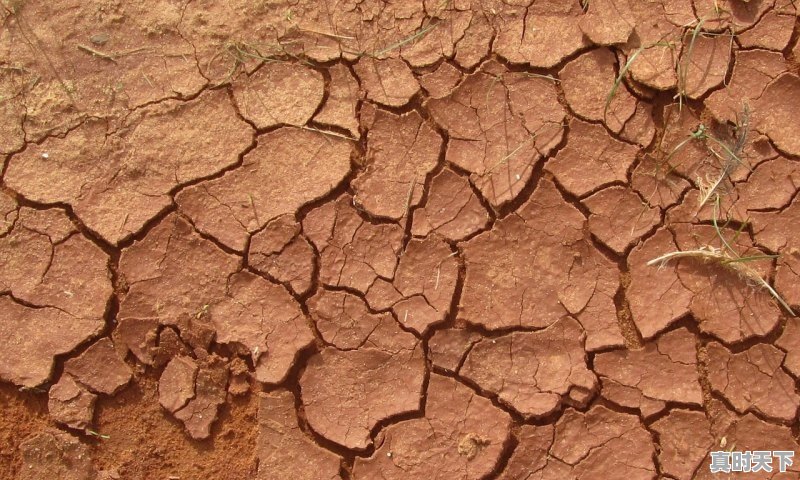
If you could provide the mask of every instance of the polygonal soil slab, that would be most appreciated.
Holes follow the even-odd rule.
[[[504,412],[494,407],[488,399],[478,396],[467,387],[450,378],[432,374],[429,382],[425,414],[424,418],[407,420],[388,427],[381,434],[381,445],[369,459],[357,458],[353,472],[353,479],[365,479],[381,478],[389,480],[430,479],[432,472],[437,472],[440,478],[457,479],[479,479],[491,472],[499,460],[510,429],[510,417]]]
[[[673,401],[687,404],[702,405],[702,390],[698,380],[696,342],[695,335],[683,328],[665,334],[653,342],[648,342],[641,350],[618,350],[600,353],[595,356],[594,369],[604,382],[608,379],[619,385],[640,391],[643,398],[660,402],[663,410],[663,402]],[[610,394],[609,399],[624,406],[635,407],[621,400]]]
[[[372,215],[395,220],[399,220],[408,214],[409,210],[420,202],[427,176],[437,164],[443,140],[435,130],[415,111],[400,116],[381,110],[376,110],[372,123],[368,127],[366,168],[352,183],[355,193],[354,201]]]
[[[105,325],[103,318],[112,289],[108,267],[108,255],[80,234],[62,211],[57,209],[43,210],[21,208],[12,229],[0,239],[0,294],[0,327],[7,335],[5,346],[0,353],[0,379],[33,388],[50,378],[54,357],[68,352],[100,331]]]
[[[362,347],[354,350],[341,350],[329,346],[310,358],[299,381],[306,418],[311,428],[324,437],[348,448],[362,450],[372,444],[371,433],[376,425],[396,415],[417,411],[420,407],[425,369],[425,364],[421,346],[415,336],[401,330],[397,323],[382,323],[370,334]]]
[[[32,200],[44,203],[68,203],[86,226],[110,243],[117,244],[141,230],[145,224],[172,203],[171,194],[177,186],[214,174],[236,163],[239,155],[252,141],[251,128],[238,118],[224,91],[202,95],[193,101],[167,101],[137,111],[125,118],[124,124],[116,128],[101,120],[88,120],[63,138],[50,137],[41,144],[30,144],[30,148],[11,158],[4,180],[8,186]]]
[[[233,83],[233,96],[239,111],[244,118],[252,123],[260,130],[283,124],[287,125],[302,126],[309,120],[322,101],[324,90],[324,79],[320,73],[303,65],[283,62],[270,62],[251,75],[244,76]]]
[[[481,388],[498,395],[499,400],[527,417],[534,417],[547,415],[555,411],[564,403],[580,406],[586,405],[597,385],[597,377],[588,369],[583,344],[585,335],[579,323],[568,317],[555,323],[546,329],[534,332],[515,332],[498,338],[480,340],[472,347],[459,374],[474,382]]]
[[[283,215],[270,222],[264,229],[253,236],[249,244],[247,258],[248,264],[256,270],[286,285],[297,295],[303,295],[311,288],[314,269],[314,251],[310,244],[300,233],[301,228],[292,215]]]
[[[341,480],[339,473],[341,459],[333,453],[319,446],[300,429],[293,395],[290,391],[280,390],[260,395],[258,415],[259,433],[256,449],[259,458],[258,479],[263,480],[279,478],[306,480]]]
[[[360,79],[362,87],[365,91],[367,98],[383,105],[391,107],[397,107],[405,105],[419,90],[419,84],[407,64],[399,58],[378,59],[368,56],[363,56],[353,68]]]
[[[623,339],[618,327],[614,298],[619,286],[619,273],[615,265],[600,254],[584,236],[585,219],[580,212],[565,201],[550,180],[543,179],[530,199],[516,213],[497,222],[491,231],[481,234],[465,243],[463,249],[466,266],[466,273],[458,318],[492,329],[520,326],[545,328],[568,314],[575,315],[587,332],[586,348],[590,350],[622,344]]]
[[[435,121],[449,133],[446,160],[471,173],[471,181],[493,207],[498,208],[517,197],[529,180],[536,164],[553,150],[563,137],[564,109],[559,105],[553,81],[508,71],[496,64],[488,63],[480,71],[469,76],[447,97],[428,101],[427,106]]]
[[[740,353],[733,353],[719,343],[713,342],[707,346],[708,362],[708,376],[712,390],[720,394],[730,402],[739,413],[756,412],[770,418],[785,422],[792,422],[796,417],[800,399],[795,390],[795,381],[781,368],[786,354],[772,345],[758,344]]]
[[[653,423],[651,427],[658,435],[660,448],[659,455],[659,463],[663,472],[677,478],[691,478],[703,460],[708,450],[713,446],[714,440],[710,432],[710,423],[703,412],[678,409],[674,409],[666,416]]]
[[[18,480],[37,480],[45,478],[56,478],[66,480],[90,480],[96,478],[96,473],[94,469],[88,447],[80,442],[77,438],[67,433],[56,430],[46,430],[28,435],[19,445],[22,459],[22,465],[16,478]]]
[[[180,192],[176,198],[181,211],[188,215],[199,230],[213,237],[230,248],[243,252],[249,235],[258,231],[274,218],[287,213],[294,213],[300,207],[327,194],[341,182],[350,170],[351,143],[341,138],[307,130],[287,127],[276,130],[259,137],[257,147],[245,155],[242,166],[217,179],[192,186]]]

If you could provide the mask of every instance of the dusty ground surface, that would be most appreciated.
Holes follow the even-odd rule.
[[[548,0],[350,1],[2,0],[0,40],[0,406],[0,479],[422,479],[707,478],[710,450],[798,450],[800,322],[788,309],[800,310],[800,33],[794,2],[786,0]],[[683,258],[650,266],[646,262],[677,250],[713,253],[717,259]],[[758,280],[767,282],[787,304],[783,306]],[[798,478],[798,466],[781,478]]]

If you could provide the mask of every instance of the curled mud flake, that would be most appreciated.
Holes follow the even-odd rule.
[[[29,435],[20,443],[19,448],[22,459],[22,464],[17,475],[16,480],[37,480],[47,478],[56,478],[66,480],[91,480],[96,478],[96,473],[92,464],[92,458],[89,453],[89,448],[74,436],[58,430],[46,430]]]
[[[20,68],[20,74],[25,76],[24,96],[26,109],[25,128],[29,141],[38,141],[48,134],[62,134],[87,116],[101,118],[123,117],[130,110],[168,98],[185,98],[197,94],[206,84],[197,67],[193,46],[183,38],[178,30],[182,6],[165,1],[119,5],[112,11],[99,12],[96,4],[70,0],[59,4],[48,2],[26,4],[24,9],[9,17],[7,26],[12,39],[8,53],[9,64]],[[102,45],[94,44],[91,39],[100,32],[110,32]]]
[[[131,352],[139,362],[148,365],[154,365],[154,355],[157,350],[158,328],[158,321],[152,318],[134,318],[129,317],[118,319],[116,327],[112,333],[112,339],[117,347]]]
[[[602,126],[591,124],[575,119],[570,124],[569,142],[544,168],[554,174],[559,183],[575,196],[583,196],[599,187],[612,182],[626,182],[628,170],[635,160],[638,151],[637,147],[617,140],[610,136]]]
[[[321,133],[287,126],[259,137],[258,146],[244,157],[243,165],[219,178],[187,188],[177,195],[176,200],[181,211],[188,215],[199,230],[213,237],[234,250],[243,251],[249,235],[266,226],[269,221],[283,214],[293,214],[301,206],[324,196],[337,186],[350,171],[351,142]]]
[[[229,278],[226,297],[211,305],[208,313],[216,331],[216,342],[231,344],[232,348],[240,354],[251,358],[255,367],[255,377],[258,381],[275,384],[284,380],[299,351],[313,342],[313,335],[305,321],[305,316],[296,300],[282,287],[271,283],[258,276],[248,272],[240,272]]]
[[[781,156],[759,164],[752,172],[744,183],[737,185],[738,200],[737,205],[743,210],[780,209],[790,204],[795,195],[800,188],[800,164],[796,161]]]
[[[498,395],[500,401],[508,405],[526,417],[541,417],[557,411],[564,403],[581,407],[586,405],[597,386],[597,378],[587,367],[587,358],[583,345],[585,334],[576,320],[567,317],[544,330],[533,332],[515,332],[495,339],[479,341],[469,353],[459,374],[476,383],[482,388]]]
[[[800,156],[800,124],[794,120],[794,106],[800,104],[800,77],[794,74],[787,73],[780,76],[766,87],[760,98],[753,105],[753,118],[752,122],[755,129],[768,136],[779,150],[793,156]]]
[[[278,281],[287,285],[296,295],[303,295],[311,288],[314,269],[314,253],[313,249],[306,239],[300,235],[300,226],[295,220],[293,215],[283,215],[268,223],[266,227],[251,238],[248,251],[248,263],[256,270],[266,274]]]
[[[524,425],[515,433],[518,443],[511,456],[506,467],[498,478],[502,480],[517,480],[526,479],[554,480],[558,478],[569,478],[571,467],[555,459],[548,454],[553,441],[554,431],[554,425],[549,424],[540,426]]]
[[[367,98],[385,106],[394,107],[400,107],[407,104],[410,100],[419,90],[420,86],[407,64],[402,59],[396,58],[378,59],[364,55],[354,67],[356,73],[360,79]]]
[[[66,374],[61,377],[57,383],[50,388],[49,392],[48,411],[51,418],[56,422],[71,428],[81,430],[86,429],[93,420],[95,403],[98,397],[74,381],[72,376]]]
[[[484,68],[492,73],[481,71],[469,76],[446,98],[430,100],[427,105],[435,121],[447,131],[450,136],[446,154],[447,161],[472,173],[471,180],[493,207],[498,208],[517,197],[531,177],[535,165],[555,148],[563,138],[565,112],[558,102],[553,81],[521,73],[507,72],[499,65],[491,62]]]
[[[300,428],[295,407],[294,397],[290,391],[280,390],[260,395],[259,399],[258,420],[259,432],[256,450],[259,460],[257,480],[282,478],[302,480],[342,480],[339,474],[341,458],[313,442]]]
[[[184,219],[177,215],[170,215],[149,231],[147,235],[122,252],[119,264],[119,273],[128,286],[128,291],[121,296],[118,317],[121,324],[127,318],[152,319],[164,325],[175,325],[188,326],[194,323],[207,323],[209,305],[225,297],[227,279],[239,269],[240,259],[219,249],[211,242],[200,237]],[[189,337],[190,331],[181,332]]]
[[[373,224],[362,219],[359,214],[352,205],[353,197],[343,196],[334,202],[330,202],[310,212],[303,221],[303,230],[315,246],[320,255],[320,281],[327,286],[341,286],[353,288],[363,293],[367,292],[378,277],[391,279],[394,275],[402,245],[403,231],[398,224]]]
[[[359,132],[356,109],[359,98],[359,85],[346,65],[342,63],[338,63],[328,69],[330,77],[330,83],[328,87],[328,95],[325,103],[320,111],[314,118],[316,122],[339,127],[348,131],[353,137],[358,138]]]
[[[756,412],[773,419],[785,422],[791,422],[795,419],[800,401],[800,396],[796,393],[794,379],[781,369],[786,353],[771,345],[765,344],[757,344],[738,354],[733,353],[719,343],[713,342],[708,345],[708,376],[712,390],[720,394],[731,403],[738,413]]]
[[[160,376],[158,388],[159,396],[159,403],[172,414],[184,407],[191,399],[195,397],[195,382],[197,377],[198,365],[192,358],[184,356],[176,356],[170,360]]]
[[[299,380],[306,417],[311,427],[322,436],[348,448],[362,450],[372,444],[371,431],[377,424],[394,416],[419,410],[425,369],[425,363],[421,346],[411,334],[402,331],[396,324],[384,324],[380,334],[370,336],[370,342],[356,350],[343,351],[329,346],[312,357]]]
[[[458,262],[450,248],[444,241],[433,237],[421,239],[411,239],[401,257],[394,277],[393,286],[403,298],[392,307],[396,317],[404,325],[421,334],[434,324],[444,321],[449,311],[455,290],[458,274]]]
[[[655,450],[651,436],[637,416],[614,412],[602,406],[595,406],[584,414],[569,408],[555,425],[555,436],[549,452],[555,459],[572,466],[572,473],[569,477],[584,480],[604,477],[610,472],[615,472],[614,477],[645,480],[655,478],[655,467],[653,460]],[[545,472],[551,468],[563,468],[556,462],[548,462]]]
[[[600,48],[585,53],[568,63],[561,71],[559,75],[566,99],[573,111],[579,116],[587,120],[602,121],[615,133],[619,133],[635,112],[639,101],[621,84],[608,104],[609,92],[613,89],[617,74],[615,71],[616,57],[610,49]]]
[[[495,53],[512,63],[521,64],[528,64],[533,67],[550,68],[556,66],[568,56],[589,45],[589,41],[583,34],[579,26],[579,18],[584,14],[579,2],[562,2],[555,0],[548,0],[543,2],[536,2],[528,7],[505,7],[495,20],[497,35],[493,43],[493,49]]]
[[[251,133],[247,124],[237,118],[225,92],[212,92],[189,102],[168,101],[149,107],[128,116],[124,125],[112,133],[104,121],[89,120],[63,138],[50,137],[41,144],[30,144],[28,149],[11,158],[4,180],[8,186],[33,200],[46,203],[63,202],[70,204],[79,218],[90,228],[112,244],[117,244],[142,229],[145,224],[172,203],[171,193],[178,185],[210,175],[236,163],[240,152],[251,143]]]
[[[664,334],[654,341],[647,342],[641,350],[618,350],[596,354],[593,368],[601,378],[608,378],[622,385],[640,390],[645,398],[667,402],[672,401],[697,405],[702,405],[702,392],[697,376],[697,361],[694,335],[683,327]]]
[[[415,111],[398,116],[382,110],[377,110],[367,136],[366,169],[351,183],[355,193],[354,201],[374,216],[396,220],[403,218],[421,201],[428,174],[436,167],[443,141],[440,135]]]
[[[453,372],[456,372],[467,354],[474,344],[478,342],[481,337],[479,333],[465,329],[451,328],[450,329],[436,330],[428,342],[428,348],[430,360],[434,366]]]
[[[774,344],[787,352],[783,364],[784,368],[795,377],[800,377],[800,320],[796,317],[792,317],[787,320],[786,325],[782,334]]]
[[[730,267],[716,262],[705,262],[696,258],[684,258],[671,265],[667,265],[664,270],[675,269],[682,285],[693,293],[690,310],[699,325],[700,330],[714,336],[727,343],[732,343],[768,334],[779,324],[781,311],[775,300],[765,288],[754,281],[755,274],[766,279],[770,268],[769,257],[761,261],[747,262],[754,275],[749,277]],[[711,245],[716,248],[727,248],[722,245],[716,232],[712,226],[692,226],[683,225],[674,227],[679,250],[685,251]],[[733,241],[736,231],[732,228],[724,228],[720,231],[728,238],[728,242],[742,257],[763,256],[763,251],[753,248],[748,235],[740,235]]]
[[[72,376],[79,382],[95,392],[109,395],[113,395],[127,385],[133,376],[130,368],[121,358],[110,339],[102,338],[77,357],[67,360],[64,365],[64,371]]]
[[[462,80],[462,73],[449,62],[446,61],[441,63],[437,69],[430,73],[422,75],[419,80],[421,85],[425,90],[430,98],[438,99],[449,95],[456,86]]]
[[[431,472],[436,472],[438,478],[457,479],[476,479],[483,478],[493,471],[499,460],[509,434],[511,419],[505,412],[493,406],[489,400],[477,395],[467,387],[452,379],[431,373],[424,418],[403,421],[386,428],[382,434],[382,443],[370,458],[356,458],[353,473],[353,479],[420,480],[431,478]]]
[[[591,212],[588,222],[590,231],[599,239],[617,253],[622,254],[626,249],[634,244],[645,234],[660,222],[660,213],[658,208],[648,206],[632,189],[618,186],[614,186],[602,190],[583,200],[583,204],[587,206]]]
[[[660,450],[658,456],[662,472],[675,478],[691,478],[702,462],[707,452],[714,447],[714,438],[710,432],[710,423],[703,412],[678,409],[670,410],[668,415],[658,420],[651,425],[652,430],[658,434]]]
[[[449,169],[444,169],[432,179],[427,201],[424,207],[415,210],[411,230],[412,236],[423,237],[435,232],[452,241],[460,241],[486,227],[490,218],[488,213],[471,187],[468,180]]]
[[[785,49],[788,45],[794,28],[796,16],[780,13],[774,9],[765,14],[757,24],[752,28],[737,35],[737,39],[742,48],[757,48],[770,50],[779,52]]]
[[[678,85],[679,93],[693,99],[697,99],[724,82],[732,54],[731,50],[732,46],[730,37],[718,35],[708,36],[701,34],[693,37],[693,31],[689,31],[684,35],[682,52],[679,61],[679,74]]]
[[[647,397],[640,389],[619,383],[608,378],[603,378],[602,381],[601,395],[613,403],[627,408],[636,409],[640,411],[643,418],[648,419],[662,412],[666,408],[666,404],[663,400],[658,400]]]
[[[377,314],[371,313],[362,299],[347,292],[321,289],[307,301],[309,313],[322,337],[327,342],[340,349],[347,350],[356,349],[363,345],[380,324],[394,322],[392,315],[387,313]]]
[[[243,117],[254,124],[259,129],[265,129],[279,125],[289,125],[302,126],[310,119],[322,101],[324,90],[324,80],[321,74],[315,70],[298,64],[283,62],[270,62],[251,75],[243,76],[233,83],[233,97]]]
[[[228,381],[229,373],[224,361],[213,355],[199,361],[194,386],[194,396],[188,400],[185,406],[174,412],[174,416],[183,422],[188,434],[195,440],[201,440],[209,437],[212,423],[216,420],[219,406],[226,401],[226,389]]]
[[[760,50],[736,51],[735,56],[735,61],[731,78],[726,88],[713,92],[705,99],[704,104],[719,122],[737,122],[737,117],[741,114],[743,103],[749,104],[754,110],[757,101],[764,91],[768,84],[789,68],[786,61],[780,53]]]
[[[596,45],[608,45],[623,44],[627,42],[634,29],[634,23],[631,17],[632,11],[629,0],[595,0],[588,3],[587,13],[581,17],[578,23],[580,30]]]

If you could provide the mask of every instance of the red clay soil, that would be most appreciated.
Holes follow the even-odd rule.
[[[721,450],[799,450],[800,307],[800,29],[795,2],[771,0],[608,0],[324,2],[0,0],[0,332],[0,479],[281,479],[711,479],[710,452]],[[789,469],[757,478],[799,478],[796,464]]]

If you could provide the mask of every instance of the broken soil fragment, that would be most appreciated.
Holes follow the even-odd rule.
[[[22,386],[33,387],[49,380],[55,356],[66,353],[101,331],[105,323],[103,318],[108,300],[112,292],[107,255],[77,231],[63,211],[58,209],[38,210],[22,207],[13,228],[0,239],[0,293],[5,293],[0,298],[0,330],[7,332],[6,345],[0,352],[0,378]]]
[[[322,337],[327,342],[342,350],[351,350],[361,347],[380,325],[390,326],[396,320],[388,313],[376,314],[370,313],[363,299],[343,291],[334,291],[326,289],[321,289],[307,302],[309,313]]]
[[[397,415],[417,411],[420,407],[425,369],[422,347],[414,336],[401,330],[395,323],[384,324],[369,336],[370,341],[359,349],[343,351],[332,347],[325,348],[309,360],[306,368],[299,380],[302,400],[309,425],[322,436],[348,448],[362,450],[372,444],[371,431],[378,423]]]
[[[455,373],[461,365],[467,353],[482,337],[479,333],[465,329],[457,329],[446,329],[436,330],[429,340],[428,345],[429,356],[431,363],[435,366]]]
[[[795,390],[795,381],[781,369],[786,353],[768,344],[757,344],[745,351],[734,354],[718,343],[713,342],[708,345],[708,374],[711,388],[726,398],[739,413],[755,412],[785,422],[792,422],[796,417],[800,399]]]
[[[216,420],[219,406],[226,401],[229,372],[222,359],[213,355],[197,360],[186,357],[177,357],[173,359],[163,373],[159,381],[159,402],[179,420],[183,422],[187,432],[193,439],[201,440],[209,437],[212,423]]]
[[[241,77],[233,83],[233,97],[242,116],[261,130],[278,125],[287,125],[302,126],[309,120],[322,101],[324,90],[324,80],[320,73],[303,65],[284,62],[269,62],[252,74]]]
[[[729,61],[731,57],[731,39],[721,35],[709,36],[699,34],[693,39],[693,32],[689,30],[684,37],[683,48],[679,61],[679,93],[693,99],[697,99],[723,83],[728,70]]]
[[[86,429],[93,420],[95,403],[97,396],[78,384],[69,374],[62,376],[58,382],[49,389],[48,411],[51,418],[56,422],[72,428],[81,430]]]
[[[101,338],[80,355],[65,362],[64,371],[72,376],[92,391],[109,395],[113,395],[129,383],[132,377],[132,372],[130,368],[120,357],[109,338]]]
[[[586,405],[597,387],[597,377],[588,369],[586,354],[583,347],[585,335],[579,323],[568,317],[543,330],[532,332],[516,332],[497,338],[481,340],[471,349],[459,374],[479,385],[481,389],[497,394],[501,402],[507,404],[526,417],[541,417],[554,412],[564,403],[581,407]]]
[[[631,7],[628,0],[595,0],[588,3],[587,13],[580,18],[578,24],[582,32],[594,43],[600,45],[610,45],[626,43],[634,29],[634,24],[631,17]]]
[[[753,126],[759,131],[769,136],[779,150],[793,156],[800,156],[800,125],[795,121],[794,112],[794,106],[800,104],[800,78],[796,75],[787,73],[782,75],[772,82],[765,88],[764,92],[753,105]]]
[[[282,283],[287,284],[296,295],[304,295],[311,287],[314,268],[314,252],[312,247],[300,233],[300,226],[295,220],[293,215],[283,215],[272,221],[260,232],[252,237],[249,246],[247,259],[250,266]]]
[[[664,402],[672,401],[697,405],[702,405],[702,392],[697,376],[697,360],[694,335],[686,329],[682,328],[664,334],[656,340],[648,343],[641,350],[618,350],[600,353],[595,356],[594,369],[601,378],[607,378],[619,384],[640,390],[643,396],[649,399]]]
[[[243,251],[249,236],[265,226],[273,219],[284,214],[292,214],[303,205],[326,195],[340,183],[350,171],[351,142],[325,134],[291,127],[285,127],[260,136],[256,148],[246,154],[242,165],[219,178],[189,187],[178,194],[175,198],[181,211],[190,217],[197,228],[234,250]]]
[[[558,101],[553,81],[516,72],[509,72],[497,64],[489,62],[479,71],[469,76],[446,98],[429,100],[427,106],[434,119],[449,135],[446,157],[447,161],[471,173],[471,180],[493,207],[498,208],[517,197],[531,177],[536,164],[556,147],[563,138],[565,113]]]
[[[259,456],[258,479],[264,480],[281,478],[303,480],[341,480],[339,473],[341,458],[313,442],[299,427],[294,397],[290,391],[280,390],[261,395],[258,413],[259,435],[256,450]]]
[[[383,478],[389,480],[421,480],[431,478],[431,472],[437,472],[441,478],[456,479],[479,479],[490,473],[498,462],[510,428],[510,416],[493,406],[488,399],[478,396],[467,387],[452,379],[431,373],[424,418],[403,421],[387,427],[382,433],[380,446],[370,458],[356,458],[353,473],[353,479],[364,479]]]
[[[50,479],[73,480],[94,480],[95,472],[89,452],[89,448],[72,435],[56,430],[45,430],[28,436],[19,445],[23,463],[16,478],[18,480],[33,480]]]
[[[356,193],[353,200],[373,216],[397,220],[406,216],[412,208],[420,202],[428,175],[437,164],[443,140],[439,135],[416,111],[398,116],[379,109],[375,113],[367,138],[366,169],[351,183]]]

